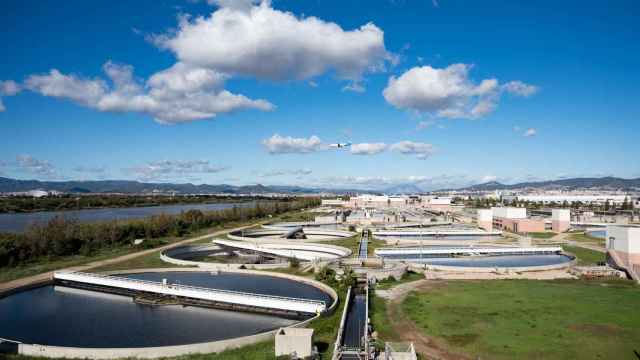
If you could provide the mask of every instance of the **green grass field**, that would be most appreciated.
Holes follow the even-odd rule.
[[[498,281],[451,281],[425,293],[412,293],[404,301],[401,308],[427,335],[443,339],[452,350],[483,359],[634,359],[633,350],[640,350],[640,314],[637,310],[640,303],[640,287],[628,281],[602,282],[569,280],[555,281],[502,280]]]
[[[563,245],[563,249],[573,254],[577,257],[577,264],[581,266],[595,265],[606,260],[606,254],[601,252],[580,247],[575,246]]]
[[[553,232],[532,232],[527,234],[528,235],[533,238],[536,239],[548,239],[553,237],[557,235],[557,233]]]
[[[598,244],[604,246],[605,244],[605,239],[603,239],[591,236],[585,233],[575,233],[568,236],[568,240],[576,241],[577,242],[591,243]]]
[[[337,240],[330,240],[319,241],[320,243],[324,243],[337,246],[341,246],[350,249],[352,253],[357,255],[359,248],[359,244],[361,236],[360,234],[350,237]]]
[[[404,283],[420,280],[425,278],[424,274],[412,272],[406,272],[399,281],[393,278],[389,278],[378,282],[376,286],[377,289],[387,289],[394,286]]]
[[[381,339],[381,344],[384,341],[401,341],[399,334],[395,332],[389,324],[387,304],[386,300],[380,297],[375,296],[375,292],[370,291],[369,315],[374,329],[378,334],[379,339]]]
[[[378,239],[372,236],[370,236],[368,246],[367,252],[369,256],[375,255],[374,254],[375,249],[387,246],[386,241]]]

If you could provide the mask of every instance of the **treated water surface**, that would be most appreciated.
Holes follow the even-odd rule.
[[[415,253],[410,255],[393,255],[383,256],[387,259],[401,260],[409,262],[422,263],[444,266],[469,267],[486,267],[490,268],[499,267],[521,267],[544,266],[561,264],[570,262],[571,258],[567,256],[558,254],[544,255],[515,255],[493,256],[471,257],[445,258],[437,258],[421,257]]]
[[[24,231],[30,224],[44,224],[58,215],[67,219],[76,219],[81,222],[95,222],[119,220],[137,219],[162,214],[178,214],[184,211],[193,210],[210,211],[226,209],[236,206],[240,207],[251,206],[255,202],[244,202],[242,203],[223,203],[201,204],[186,204],[145,207],[115,208],[93,209],[58,211],[52,211],[25,213],[10,213],[0,214],[0,232],[12,232],[16,233]]]
[[[137,347],[166,346],[214,341],[255,334],[293,324],[298,321],[276,316],[183,306],[150,306],[137,304],[129,297],[57,286],[46,286],[19,293],[0,299],[0,337],[27,343],[62,346],[85,347]],[[127,275],[132,278],[159,281],[166,277],[169,282],[229,290],[330,301],[330,296],[312,286],[290,280],[265,276],[230,274],[213,275],[207,272],[191,273],[168,272]]]

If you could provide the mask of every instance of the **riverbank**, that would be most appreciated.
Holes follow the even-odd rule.
[[[299,217],[302,211],[297,209],[284,212],[274,216],[265,213],[258,217],[252,216],[245,220],[228,220],[214,226],[192,231],[188,235],[150,239],[146,239],[142,246],[135,246],[131,243],[101,248],[89,254],[80,253],[69,256],[61,256],[49,258],[39,258],[31,260],[20,266],[6,266],[0,267],[0,289],[7,287],[6,283],[17,279],[26,278],[42,279],[38,274],[49,274],[54,270],[69,268],[72,269],[79,268],[87,270],[96,267],[109,265],[121,262],[128,261],[174,247],[200,241],[208,241],[211,237],[218,236],[230,231],[246,229],[270,221]],[[0,250],[3,244],[0,240]]]
[[[261,199],[261,197],[251,197],[249,196],[240,198],[232,196],[198,195],[191,196],[149,195],[125,195],[73,194],[75,195],[55,196],[38,198],[21,196],[0,197],[0,214],[12,214],[54,211],[58,212],[62,211],[66,211],[90,209],[105,209],[151,207],[168,205],[235,203],[247,202]]]

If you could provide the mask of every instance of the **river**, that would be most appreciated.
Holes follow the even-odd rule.
[[[210,211],[231,208],[235,206],[241,207],[250,206],[256,203],[252,202],[232,203],[190,204],[169,205],[146,207],[91,209],[60,211],[50,211],[26,213],[14,213],[0,214],[0,232],[11,232],[16,233],[23,232],[29,225],[45,223],[56,216],[60,216],[70,219],[76,219],[81,222],[96,222],[118,220],[138,219],[161,214],[175,214],[193,209],[204,211]]]

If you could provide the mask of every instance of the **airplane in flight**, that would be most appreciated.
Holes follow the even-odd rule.
[[[345,143],[339,143],[329,144],[329,147],[334,148],[343,148],[351,146],[352,144],[351,142],[347,142]]]

